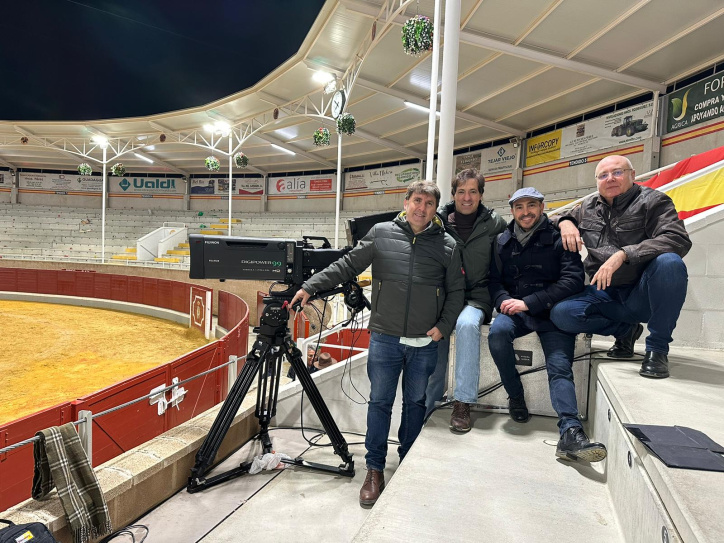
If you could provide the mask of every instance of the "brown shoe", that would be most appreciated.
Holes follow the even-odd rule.
[[[453,405],[453,409],[450,421],[450,430],[456,433],[465,433],[471,430],[470,421],[470,405],[464,402],[454,401]]]
[[[360,491],[360,505],[367,506],[374,505],[385,487],[384,472],[372,469],[368,469],[365,481]]]

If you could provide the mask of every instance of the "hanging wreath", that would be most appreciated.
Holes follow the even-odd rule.
[[[92,173],[92,167],[87,163],[80,163],[78,167],[78,173],[83,176],[90,176]]]
[[[314,131],[313,137],[314,141],[314,145],[319,146],[328,146],[330,143],[330,132],[327,128],[321,127]]]
[[[420,15],[416,15],[405,22],[402,28],[402,41],[403,49],[406,54],[416,56],[433,49],[433,25],[431,21],[428,17]]]
[[[337,132],[342,134],[351,135],[355,133],[356,127],[356,121],[353,115],[349,113],[344,114],[339,116],[336,121],[337,127]]]
[[[121,163],[115,163],[111,168],[111,174],[114,176],[122,176],[125,174],[126,170],[125,166]]]
[[[244,153],[240,152],[237,152],[233,157],[235,165],[240,168],[245,168],[249,163],[249,159]]]
[[[220,163],[218,159],[214,156],[210,156],[205,159],[205,165],[208,170],[213,171],[219,171],[220,167]]]

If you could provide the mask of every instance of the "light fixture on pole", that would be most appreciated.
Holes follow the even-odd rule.
[[[149,163],[153,163],[154,161],[151,159],[145,156],[138,153],[134,153],[134,154],[136,157]]]
[[[428,113],[429,113],[430,109],[427,107],[419,105],[408,101],[406,100],[402,102],[407,106],[407,107]],[[441,112],[437,111],[436,110],[436,114],[439,118]]]
[[[296,153],[283,147],[276,144],[271,144],[271,147],[291,155],[296,155]]]
[[[102,204],[101,233],[101,263],[105,264],[105,232],[106,218],[107,196],[107,156],[108,140],[105,136],[95,135],[90,139],[102,149],[103,155],[102,163],[103,167],[102,176]]]
[[[208,123],[203,125],[203,129],[213,135],[218,135],[224,137],[228,137],[228,150],[229,166],[228,189],[228,236],[231,236],[233,199],[233,172],[232,168],[233,164],[232,152],[233,134],[231,127],[226,121],[215,121],[213,125]],[[212,139],[212,150],[213,148],[213,137]]]

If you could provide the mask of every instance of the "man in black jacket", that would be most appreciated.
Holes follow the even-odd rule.
[[[402,460],[421,430],[425,412],[425,393],[429,377],[435,368],[438,348],[437,342],[450,335],[463,305],[464,289],[460,255],[454,239],[446,234],[441,221],[435,214],[440,198],[439,189],[433,182],[413,182],[408,188],[404,203],[404,211],[393,221],[376,224],[352,251],[305,282],[292,300],[292,306],[299,299],[303,305],[311,295],[355,278],[372,264],[372,309],[369,327],[371,334],[368,355],[367,370],[371,386],[367,417],[366,458],[368,473],[360,493],[360,505],[374,505],[385,485],[383,472],[385,465],[392,408],[400,375],[402,373],[403,406],[399,435],[399,455]]]
[[[629,159],[623,156],[613,155],[602,159],[594,170],[599,193],[587,197],[571,211],[557,218],[564,246],[568,251],[580,251],[584,243],[588,253],[584,263],[591,282],[584,292],[558,305],[551,313],[551,319],[562,330],[615,336],[616,340],[608,355],[614,358],[630,358],[634,356],[634,344],[644,331],[641,322],[647,322],[649,334],[646,340],[646,353],[638,374],[651,378],[665,378],[669,376],[668,355],[669,346],[686,294],[688,279],[686,266],[682,259],[691,248],[691,241],[671,199],[664,193],[634,183],[635,172]]]
[[[543,212],[543,195],[532,187],[517,190],[509,201],[514,218],[504,232],[498,236],[494,245],[490,276],[490,293],[499,314],[491,325],[488,338],[490,350],[509,398],[509,413],[514,422],[525,423],[530,419],[525,401],[523,385],[517,370],[513,345],[514,339],[536,331],[545,355],[551,402],[559,417],[558,425],[560,436],[555,455],[564,459],[580,459],[591,462],[602,460],[606,455],[605,445],[588,441],[579,419],[572,368],[575,345],[575,335],[558,330],[549,319],[551,308],[558,302],[584,289],[584,272],[580,255],[564,250],[560,235]]]

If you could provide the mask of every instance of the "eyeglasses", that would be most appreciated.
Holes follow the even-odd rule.
[[[602,172],[595,176],[598,181],[603,181],[607,180],[611,176],[617,178],[621,178],[624,174],[625,171],[631,171],[631,168],[627,168],[625,169],[616,169],[610,172]]]

